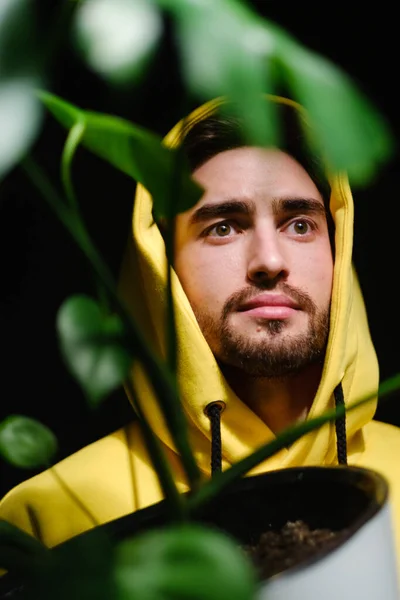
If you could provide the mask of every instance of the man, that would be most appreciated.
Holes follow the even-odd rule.
[[[197,205],[176,218],[173,290],[177,331],[177,361],[179,389],[189,425],[190,438],[200,470],[209,477],[212,439],[210,421],[215,418],[215,405],[223,443],[217,465],[224,469],[256,449],[293,422],[318,415],[340,402],[349,403],[377,391],[379,372],[362,297],[352,262],[353,203],[346,176],[339,175],[327,181],[317,161],[305,151],[300,133],[303,115],[291,101],[269,97],[281,107],[288,133],[281,148],[255,148],[247,146],[234,122],[214,118],[220,105],[219,101],[205,105],[190,115],[184,129],[179,123],[166,138],[166,143],[176,147],[182,140],[196,179],[206,191]],[[137,421],[83,449],[9,492],[0,504],[0,517],[21,527],[51,547],[79,533],[160,500],[161,494]],[[397,539],[400,545],[400,468],[395,458],[400,450],[400,433],[394,426],[373,421],[376,400],[348,413],[346,418],[311,433],[258,466],[252,473],[301,465],[330,465],[345,463],[369,467],[382,472],[390,481]],[[160,227],[154,220],[151,197],[142,186],[138,186],[134,207],[132,231],[121,272],[121,294],[156,354],[165,356],[165,297],[166,267],[163,223]],[[135,392],[149,423],[161,441],[180,491],[188,487],[179,457],[168,434],[150,380],[138,362],[132,372]]]
[[[236,128],[234,120],[209,118],[196,124],[188,134],[185,145],[196,181],[204,187],[205,193],[196,207],[178,216],[176,223],[175,256],[174,267],[202,331],[226,379],[237,395],[275,434],[308,413],[320,382],[329,329],[329,314],[333,272],[333,258],[328,221],[328,185],[320,180],[312,181],[316,166],[307,165],[309,172],[299,163],[306,157],[304,149],[294,147],[295,130],[285,113],[286,135],[292,141],[290,154],[274,149],[249,148],[239,139],[232,139]],[[216,138],[224,149],[210,157],[211,140]],[[201,156],[202,141],[205,136],[206,158]]]

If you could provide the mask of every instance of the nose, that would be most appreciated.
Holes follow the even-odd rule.
[[[278,279],[285,279],[288,274],[288,266],[282,239],[274,228],[266,228],[258,231],[254,231],[249,241],[248,248],[247,275],[248,279],[255,283],[269,282]]]

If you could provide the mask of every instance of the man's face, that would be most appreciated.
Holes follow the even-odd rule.
[[[323,359],[328,335],[330,303],[333,273],[333,260],[323,200],[312,179],[296,160],[279,150],[247,147],[223,152],[213,157],[192,174],[206,191],[196,206],[176,218],[175,269],[193,309],[203,334],[216,358],[222,364],[238,367],[253,376],[282,377]]]

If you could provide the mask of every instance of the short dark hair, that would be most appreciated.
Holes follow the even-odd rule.
[[[224,111],[217,111],[183,129],[181,148],[185,154],[192,172],[213,157],[221,152],[250,145],[244,132],[241,120],[237,117]],[[307,172],[321,194],[326,208],[328,226],[332,249],[334,249],[334,222],[329,208],[330,194],[331,190],[321,158],[312,151],[304,129],[306,125],[298,110],[291,105],[280,103],[277,107],[277,116],[279,120],[280,132],[280,142],[277,147],[292,156]]]
[[[224,151],[250,145],[246,140],[241,120],[237,117],[224,112],[216,112],[188,127],[183,134],[182,148],[189,162],[191,170],[195,170],[214,156]],[[277,113],[281,135],[281,139],[278,147],[296,159],[307,172],[319,190],[326,204],[329,203],[330,187],[320,158],[311,150],[304,131],[305,124],[301,120],[298,110],[290,105],[277,103]]]

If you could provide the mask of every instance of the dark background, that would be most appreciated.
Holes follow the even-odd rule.
[[[1,346],[2,350],[0,418],[13,414],[25,414],[39,419],[56,432],[60,446],[57,460],[117,428],[132,417],[131,409],[122,390],[113,393],[94,414],[86,405],[80,389],[68,374],[59,356],[54,326],[57,309],[66,297],[75,293],[93,293],[92,280],[80,255],[68,235],[19,169],[15,169],[0,186],[0,258],[1,262],[0,315]],[[252,1],[252,5],[263,15],[277,22],[304,44],[332,60],[346,71],[386,117],[397,140],[400,129],[397,111],[398,63],[399,59],[397,21],[393,12],[384,4],[349,8],[350,2],[337,4]],[[398,150],[367,189],[353,189],[356,216],[354,260],[358,271],[369,315],[371,332],[379,358],[382,380],[400,371],[398,271],[398,246],[400,239],[397,172],[400,165]],[[143,85],[124,96],[112,90],[84,67],[65,40],[60,44],[49,71],[48,86],[53,92],[84,108],[117,114],[164,135],[180,116],[181,87],[173,45],[168,30]],[[79,150],[74,165],[75,186],[91,235],[116,275],[128,231],[134,188],[133,182],[84,150]],[[33,153],[55,184],[59,186],[59,163],[65,132],[53,119],[47,117]],[[15,484],[34,473],[15,469],[0,462],[0,496]],[[57,2],[41,2],[37,12],[39,32],[46,37],[58,10]],[[400,426],[400,410],[397,399],[395,395],[379,405],[377,418]]]

